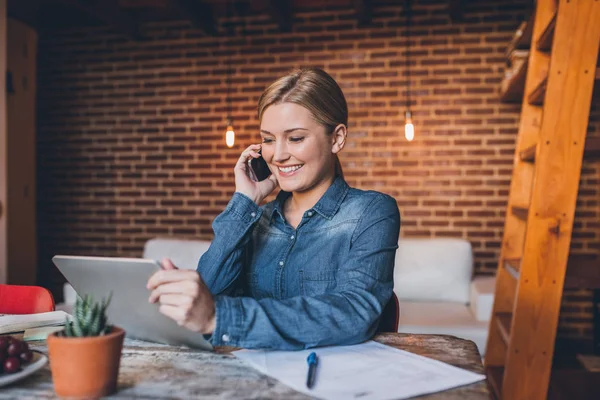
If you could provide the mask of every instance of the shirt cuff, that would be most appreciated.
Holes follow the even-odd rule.
[[[262,213],[262,209],[253,201],[245,195],[239,192],[235,192],[232,197],[227,206],[225,211],[232,213],[241,218],[247,222],[253,222],[259,219]]]
[[[210,341],[213,346],[228,346],[243,347],[239,345],[243,341],[241,335],[243,334],[242,323],[242,307],[241,298],[237,298],[226,296],[215,296],[216,325]]]

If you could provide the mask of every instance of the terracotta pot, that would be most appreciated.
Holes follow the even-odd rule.
[[[48,336],[47,342],[50,366],[55,391],[58,396],[73,399],[93,399],[108,395],[116,391],[122,349],[125,331],[120,328],[113,326],[111,333],[102,336],[77,338],[58,336],[56,333]]]

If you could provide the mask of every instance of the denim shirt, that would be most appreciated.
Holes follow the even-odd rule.
[[[314,207],[306,211],[296,229],[284,220],[283,204],[291,194],[281,190],[275,200],[261,207],[239,192],[235,192],[225,210],[213,220],[214,238],[208,251],[200,258],[197,270],[214,296],[216,313],[216,327],[210,340],[213,345],[226,345],[246,348],[299,349],[321,346],[355,344],[369,339],[376,331],[381,313],[392,294],[394,263],[400,228],[400,215],[395,199],[382,193],[351,188],[339,175]]]

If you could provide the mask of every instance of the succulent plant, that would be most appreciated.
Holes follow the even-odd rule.
[[[112,292],[108,299],[104,299],[100,302],[95,302],[91,296],[87,295],[82,300],[79,296],[76,300],[73,318],[73,321],[65,321],[65,329],[63,335],[67,337],[85,337],[100,336],[109,333],[112,327],[107,324],[106,310],[110,303],[112,296]]]

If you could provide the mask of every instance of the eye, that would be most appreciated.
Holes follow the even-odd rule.
[[[264,144],[271,143],[272,141],[272,139],[267,138],[263,138],[262,143],[266,143]]]
[[[305,138],[303,137],[290,137],[290,141],[293,142],[299,142],[303,140]]]

